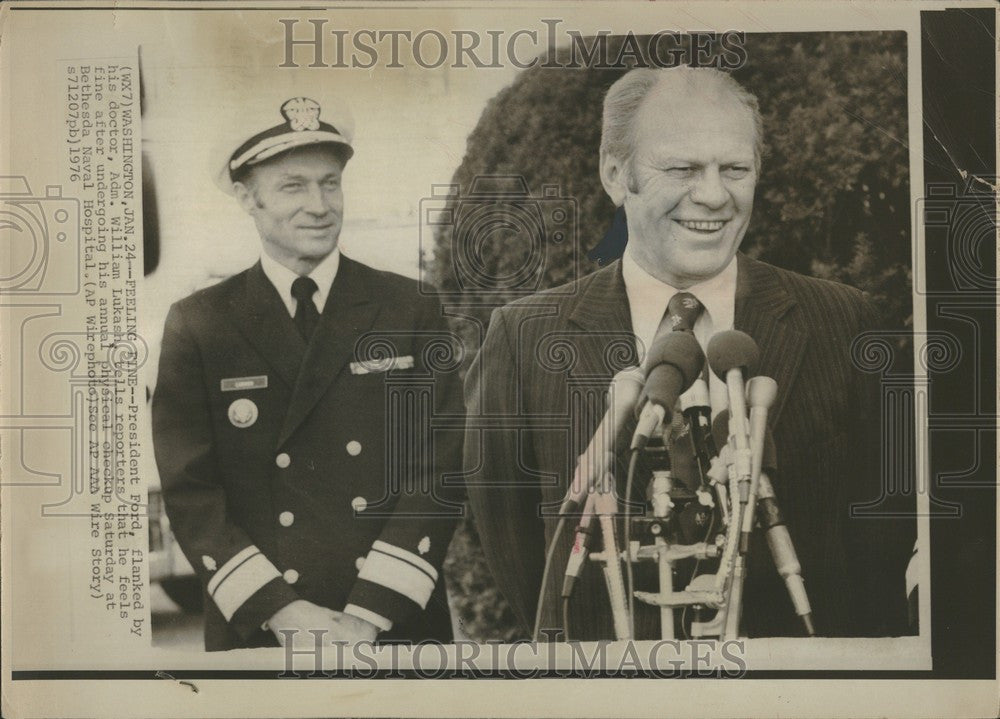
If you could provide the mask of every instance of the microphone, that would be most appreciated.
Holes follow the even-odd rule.
[[[686,332],[668,332],[652,346],[646,363],[646,381],[640,399],[638,422],[631,444],[631,450],[644,448],[653,432],[672,416],[673,409],[682,393],[689,388],[698,377],[705,362],[705,355],[693,334]]]
[[[759,348],[750,336],[738,330],[728,330],[715,334],[709,342],[707,354],[709,365],[714,373],[726,383],[729,400],[731,433],[734,438],[735,459],[741,484],[740,491],[740,502],[745,503],[749,495],[749,484],[751,472],[748,453],[749,447],[745,393],[745,377],[754,373],[759,360]]]
[[[729,373],[733,370],[743,369],[747,374],[754,374],[759,360],[759,349],[755,341],[747,334],[738,330],[725,330],[714,335],[710,340],[707,351],[708,362],[713,372],[724,381],[728,381]]]
[[[717,414],[711,425],[711,434],[714,445],[718,448],[718,452],[711,460],[708,475],[714,484],[724,522],[729,525],[729,497],[728,492],[729,468],[733,461],[732,456],[732,449],[729,442],[729,409],[724,409]]]
[[[801,574],[801,567],[784,518],[776,499],[769,475],[777,471],[776,449],[770,429],[766,427],[760,451],[760,472],[758,480],[756,515],[761,528],[765,531],[766,540],[774,563],[785,584],[797,615],[799,615],[808,636],[815,636],[815,631],[812,622],[810,605]],[[728,409],[718,414],[713,423],[713,433],[717,442],[724,447],[728,439]]]
[[[750,406],[749,429],[749,440],[751,455],[751,468],[748,509],[743,521],[740,551],[745,554],[749,548],[749,540],[754,521],[758,480],[761,470],[767,430],[767,415],[777,396],[777,384],[771,377],[757,376],[750,379],[746,385],[746,398]]]
[[[801,567],[782,513],[776,501],[771,483],[767,474],[762,472],[759,478],[759,500],[757,504],[757,515],[761,526],[766,532],[766,539],[776,568],[784,580],[796,614],[800,617],[807,635],[814,636],[815,630],[812,621],[810,604],[801,573]]]
[[[680,403],[683,414],[689,424],[692,442],[701,475],[701,483],[705,485],[711,459],[718,454],[711,429],[711,413],[709,389],[705,380],[699,377],[686,392],[681,395]]]
[[[562,598],[569,598],[572,594],[575,582],[589,554],[591,542],[594,534],[594,528],[590,527],[594,516],[595,493],[590,493],[587,497],[582,516],[579,523],[565,571],[564,581],[561,594]]]
[[[590,443],[578,459],[575,472],[560,510],[563,515],[575,512],[583,500],[611,466],[614,458],[614,440],[623,426],[628,415],[636,405],[643,387],[643,374],[637,367],[630,367],[617,373],[609,386],[609,406],[603,418],[594,433]]]
[[[711,429],[713,439],[717,447],[725,449],[729,443],[729,422],[730,412],[728,408],[722,410],[717,414],[712,422]]]

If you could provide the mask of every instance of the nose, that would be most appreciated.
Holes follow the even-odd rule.
[[[309,186],[303,207],[303,210],[313,215],[320,216],[327,214],[330,210],[331,206],[326,195],[318,184],[313,184]]]
[[[710,166],[705,168],[696,178],[689,191],[689,196],[693,202],[716,210],[726,204],[729,194],[721,176],[719,168]]]

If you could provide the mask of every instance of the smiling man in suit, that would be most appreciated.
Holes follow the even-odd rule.
[[[580,386],[606,387],[615,372],[640,361],[655,336],[684,322],[704,348],[715,332],[735,328],[748,333],[761,348],[760,374],[775,378],[780,390],[770,414],[780,472],[772,479],[799,554],[819,634],[847,636],[897,634],[906,630],[904,569],[914,542],[910,527],[869,518],[851,518],[850,508],[880,498],[878,377],[860,372],[851,362],[851,344],[860,334],[878,327],[873,307],[860,290],[773,267],[737,252],[751,220],[754,193],[761,168],[762,125],[756,99],[726,73],[710,69],[634,69],[612,85],[605,98],[600,159],[600,179],[611,200],[626,213],[628,240],[624,258],[572,284],[522,299],[494,312],[484,344],[466,379],[466,401],[471,422],[493,428],[466,432],[467,489],[489,565],[526,632],[533,625],[545,551],[556,525],[554,516],[573,473],[576,458],[591,437],[603,410],[582,415],[571,393]],[[797,635],[801,626],[762,539],[757,535],[751,549],[742,625],[749,636]],[[577,582],[569,613],[574,640],[615,637],[603,578],[592,568]],[[560,581],[549,580],[541,628],[560,628]],[[636,638],[660,637],[658,611],[637,603]],[[729,406],[725,384],[711,375],[709,387],[713,415]],[[572,542],[565,534],[554,555],[553,574],[561,574]],[[546,347],[556,339],[573,347],[559,353],[561,364]],[[616,475],[620,489],[626,474],[621,450]]]
[[[450,617],[440,570],[456,519],[455,495],[445,481],[461,464],[461,431],[434,429],[433,418],[463,415],[457,363],[444,360],[453,344],[436,301],[419,295],[416,282],[357,263],[338,250],[344,204],[341,177],[352,154],[353,122],[345,109],[296,96],[280,104],[281,123],[255,128],[229,154],[216,182],[253,218],[263,246],[260,261],[244,272],[173,304],[166,322],[153,410],[154,441],[167,513],[180,546],[203,581],[207,596],[205,637],[207,650],[276,645],[290,632],[325,631],[322,641],[451,639]]]

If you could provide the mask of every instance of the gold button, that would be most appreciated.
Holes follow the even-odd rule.
[[[280,468],[287,468],[290,464],[291,460],[289,455],[286,453],[281,453],[276,456],[275,463]]]
[[[361,571],[365,563],[366,559],[364,556],[361,556],[356,559],[355,564],[357,571]]]
[[[284,527],[290,527],[294,522],[294,514],[289,511],[282,511],[279,516],[279,523]]]
[[[350,456],[357,456],[361,453],[362,449],[361,443],[355,440],[350,440],[346,446],[346,450]]]
[[[367,501],[363,496],[358,496],[351,501],[351,505],[355,512],[363,512],[367,507]]]
[[[287,569],[283,574],[283,578],[288,584],[292,584],[296,583],[299,578],[299,574],[296,570],[292,569]]]

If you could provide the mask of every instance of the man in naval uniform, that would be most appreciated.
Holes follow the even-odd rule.
[[[441,417],[460,427],[463,408],[454,346],[436,301],[419,294],[417,282],[355,262],[337,249],[343,214],[342,172],[352,155],[353,124],[346,109],[297,96],[272,107],[275,125],[258,125],[230,150],[216,182],[253,218],[263,246],[260,261],[246,271],[174,303],[166,320],[152,413],[155,448],[167,513],[179,544],[204,583],[206,597],[205,642],[208,650],[284,644],[288,631],[325,630],[322,640],[450,640],[452,633],[441,568],[456,518],[456,492],[447,485],[461,463],[461,431],[433,426]]]
[[[585,381],[604,388],[615,372],[641,358],[656,336],[669,331],[690,330],[703,348],[715,333],[734,328],[750,334],[762,351],[757,373],[776,379],[779,393],[769,416],[776,446],[778,473],[772,480],[800,558],[817,634],[841,636],[885,635],[906,632],[905,566],[913,544],[913,522],[851,517],[851,508],[880,499],[878,378],[852,365],[851,346],[856,337],[879,326],[873,306],[857,289],[788,272],[737,252],[748,226],[761,165],[762,129],[756,99],[725,73],[710,69],[634,69],[611,86],[605,98],[600,159],[601,182],[612,201],[625,210],[629,242],[622,259],[567,286],[519,300],[494,312],[484,343],[466,378],[469,424],[466,455],[468,496],[490,568],[529,637],[536,611],[546,547],[553,540],[556,513],[573,473],[576,458],[593,434],[601,414],[585,420],[573,413],[572,389]],[[803,630],[759,531],[750,550],[742,629],[750,636],[798,635]],[[601,573],[593,567],[578,580],[568,611],[573,640],[614,639],[608,595]],[[568,532],[556,546],[551,575],[545,589],[541,630],[560,628],[560,576],[573,542]],[[636,601],[636,638],[660,638],[659,611]],[[713,416],[728,406],[725,384],[711,375],[709,391]],[[655,570],[648,586],[640,586],[648,564],[637,566],[637,589],[658,590]],[[620,497],[626,474],[623,450],[616,471]],[[475,431],[493,418],[505,419],[496,429]],[[574,347],[549,351],[553,337]],[[559,417],[569,417],[569,432],[554,424]],[[627,449],[634,418],[622,434]],[[631,352],[614,351],[620,342],[635,349]],[[695,489],[695,476],[678,478]],[[644,488],[637,486],[633,498],[645,497]]]

